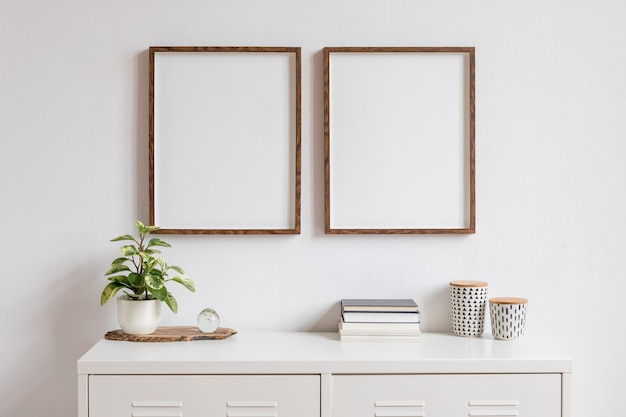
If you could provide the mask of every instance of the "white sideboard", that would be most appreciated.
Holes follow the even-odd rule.
[[[152,343],[101,340],[78,361],[79,417],[395,417],[525,416],[530,417],[571,417],[571,382],[572,360],[546,345],[527,337],[509,341],[497,341],[486,335],[479,338],[427,333],[419,343],[395,342],[339,342],[336,333],[244,333],[222,340]]]

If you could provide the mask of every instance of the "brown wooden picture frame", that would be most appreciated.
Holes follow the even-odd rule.
[[[325,234],[474,234],[476,220],[475,185],[475,47],[325,47],[324,52],[324,186]]]
[[[149,49],[149,222],[160,227],[158,233],[171,234],[300,234],[301,180],[301,51],[299,47],[270,47],[154,46]]]

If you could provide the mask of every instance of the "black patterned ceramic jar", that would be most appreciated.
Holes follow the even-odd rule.
[[[527,308],[528,304],[528,300],[524,298],[510,297],[501,297],[499,298],[492,298],[489,300],[490,306],[490,311],[492,334],[495,339],[505,340],[509,340],[517,338],[523,335],[525,330]]]
[[[484,327],[484,321],[488,290],[488,283],[481,281],[458,280],[450,282],[450,296],[451,310],[453,333],[460,336],[478,336],[482,335]]]

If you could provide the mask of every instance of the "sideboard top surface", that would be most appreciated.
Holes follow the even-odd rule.
[[[447,334],[423,333],[421,342],[339,342],[337,333],[262,333],[242,332],[224,340],[213,340],[159,343],[100,340],[78,361],[78,374],[313,374],[328,373],[333,374],[402,373],[571,373],[573,364],[570,358],[555,350],[548,344],[525,337],[509,341],[495,340],[489,336],[477,337],[460,337]]]

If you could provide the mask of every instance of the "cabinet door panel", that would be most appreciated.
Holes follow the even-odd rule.
[[[482,374],[480,375],[338,375],[333,377],[332,388],[332,417],[390,417],[417,416],[440,417],[483,416],[561,417],[561,378],[559,374]]]
[[[100,375],[89,377],[89,417],[276,417],[320,417],[320,379],[318,375],[308,376],[204,376],[200,375],[178,376],[159,376],[135,375],[113,376]]]

